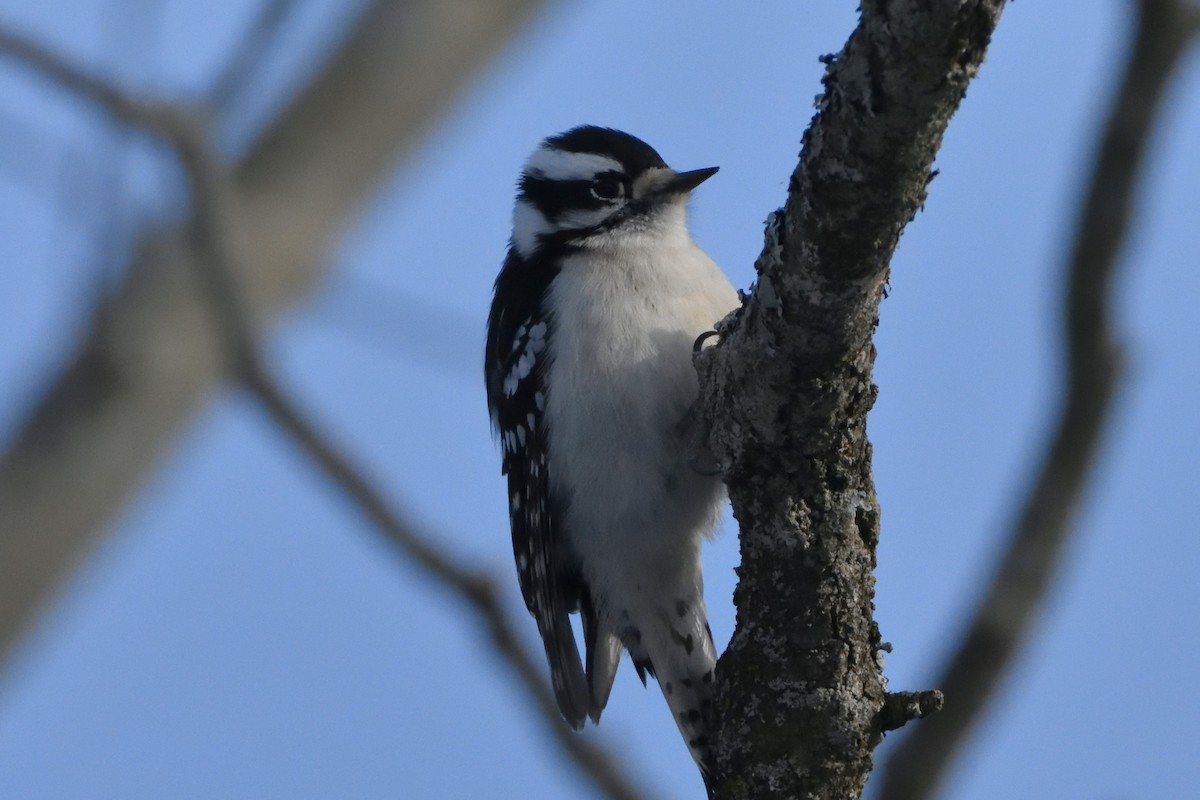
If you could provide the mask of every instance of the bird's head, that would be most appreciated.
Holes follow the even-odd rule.
[[[521,257],[530,258],[546,243],[580,243],[603,235],[620,236],[625,232],[683,229],[686,200],[693,189],[717,172],[717,167],[678,172],[668,167],[659,154],[644,141],[618,130],[593,126],[580,126],[545,140],[526,162],[520,179],[513,219],[513,247]]]

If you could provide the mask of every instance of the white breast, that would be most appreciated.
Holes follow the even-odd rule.
[[[627,559],[632,549],[676,549],[714,527],[723,494],[718,480],[698,476],[689,467],[679,425],[697,397],[697,378],[692,362],[692,343],[738,303],[736,292],[710,258],[693,243],[684,228],[682,203],[676,216],[667,216],[654,228],[595,237],[589,248],[570,257],[551,286],[548,306],[554,311],[548,380],[547,412],[552,486],[567,502],[565,526],[570,540],[585,563],[592,557],[609,558],[615,546]]]

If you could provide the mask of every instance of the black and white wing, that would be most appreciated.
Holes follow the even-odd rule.
[[[560,521],[551,492],[544,411],[547,391],[545,380],[551,322],[542,312],[540,301],[554,275],[511,254],[499,276],[489,319],[485,366],[488,403],[493,427],[503,449],[503,473],[508,477],[510,524],[518,576],[525,604],[534,617],[545,647],[555,694],[562,715],[573,728],[581,729],[591,706],[590,693],[568,614],[578,606],[580,589],[576,571],[555,527]]]

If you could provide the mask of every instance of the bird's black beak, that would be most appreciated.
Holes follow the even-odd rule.
[[[685,194],[691,191],[718,172],[719,167],[710,167],[677,173],[661,190],[665,193]]]

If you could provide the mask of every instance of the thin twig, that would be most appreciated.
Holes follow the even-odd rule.
[[[215,109],[226,110],[261,69],[264,60],[276,46],[288,20],[299,7],[297,0],[267,0],[250,26],[215,81],[209,96],[209,103]]]
[[[35,42],[11,31],[0,28],[0,53],[32,69],[72,93],[89,100],[126,124],[158,137],[169,138],[173,121],[163,105],[131,96],[114,85],[72,65],[68,61]]]
[[[336,334],[392,359],[402,359],[406,365],[416,364],[472,386],[479,380],[475,366],[478,345],[473,336],[478,324],[476,319],[449,304],[436,303],[426,296],[419,296],[388,286],[384,282],[353,276],[340,275],[326,287],[319,302],[308,309],[309,318]],[[445,333],[433,340],[420,332],[440,328]]]
[[[1135,186],[1166,87],[1197,29],[1197,16],[1175,0],[1140,0],[1138,28],[1122,84],[1113,102],[1067,264],[1068,288],[1064,305],[1067,358],[1066,397],[1060,409],[1056,428],[1048,439],[1042,465],[1013,528],[1009,547],[958,649],[949,660],[936,684],[945,692],[945,709],[914,728],[892,753],[883,770],[880,797],[889,800],[922,800],[935,794],[948,769],[1028,635],[1055,574],[1109,416],[1121,366],[1121,349],[1111,325],[1112,283],[1132,216]]]
[[[41,46],[0,30],[0,53],[7,53],[76,94],[92,102],[124,124],[160,138],[176,151],[188,182],[192,204],[191,228],[198,254],[196,276],[223,341],[232,374],[335,485],[350,497],[396,551],[466,603],[487,627],[495,649],[526,689],[551,733],[567,757],[608,797],[618,800],[641,800],[647,796],[634,786],[608,751],[593,741],[572,734],[560,720],[557,706],[537,662],[522,645],[490,576],[463,563],[435,545],[390,504],[335,445],[304,414],[266,368],[256,336],[234,281],[237,257],[225,222],[229,192],[228,179],[210,149],[207,134],[195,115],[174,105],[142,101],[80,70]]]

